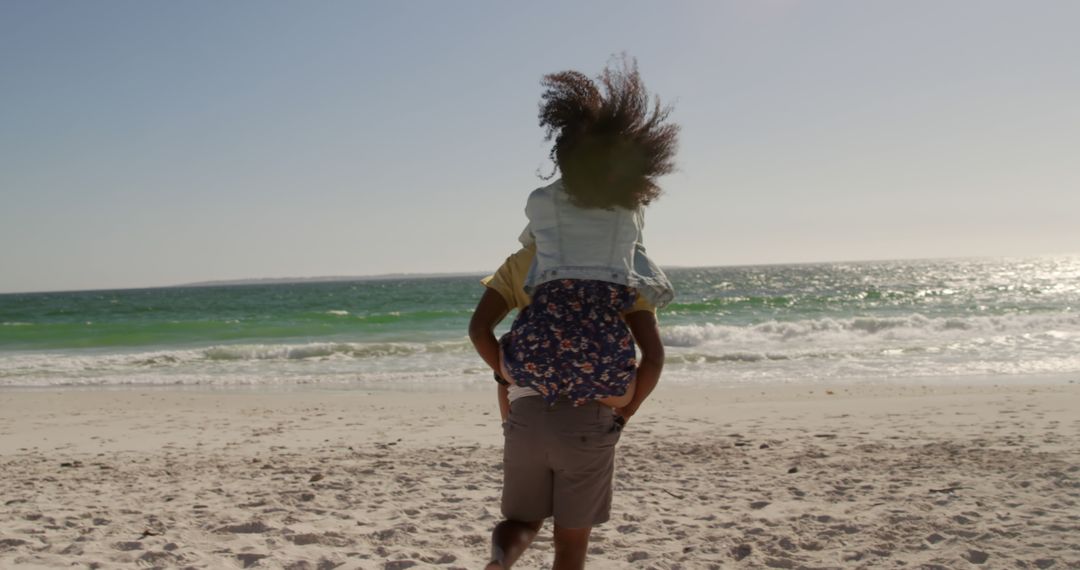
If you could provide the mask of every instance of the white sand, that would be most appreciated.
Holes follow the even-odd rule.
[[[156,390],[0,392],[0,567],[389,568],[478,568],[486,559],[489,532],[499,513],[501,433],[492,391],[422,394],[353,391],[229,392]],[[589,568],[1080,568],[1080,384],[1016,388],[866,387],[777,387],[746,389],[678,389],[664,384],[624,433],[619,449],[613,519],[594,531]],[[547,568],[551,559],[550,523],[518,568]]]

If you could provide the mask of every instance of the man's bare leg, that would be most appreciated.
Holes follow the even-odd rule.
[[[505,520],[497,524],[492,534],[492,548],[491,561],[484,570],[508,570],[532,542],[544,521],[525,522],[510,520]]]
[[[592,528],[563,528],[555,525],[553,538],[555,553],[555,558],[552,570],[584,570],[589,539]]]

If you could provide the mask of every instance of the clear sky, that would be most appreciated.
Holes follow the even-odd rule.
[[[542,74],[571,68],[595,75],[615,52],[636,57],[647,86],[676,107],[671,119],[683,125],[678,172],[662,180],[666,194],[647,211],[646,244],[661,265],[716,265],[927,257],[1031,255],[1080,251],[1080,2],[1028,0],[644,2],[358,1],[287,2],[4,0],[0,2],[0,292],[165,285],[211,279],[491,270],[516,248],[527,192],[543,184],[536,172],[551,170],[536,115]]]

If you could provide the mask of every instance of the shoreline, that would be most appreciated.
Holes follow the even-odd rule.
[[[408,432],[397,440],[410,445],[437,445],[443,441],[462,440],[484,445],[501,446],[502,438],[494,385],[444,386],[426,390],[375,388],[346,385],[301,384],[254,386],[145,386],[0,388],[0,455],[30,451],[145,451],[186,442],[200,447],[215,439],[227,440],[227,445],[240,449],[256,440],[212,433],[205,424],[216,421],[223,426],[242,421],[245,428],[257,431],[278,429],[284,423],[304,426],[271,445],[295,447],[333,439],[376,442],[375,435],[393,433],[396,418],[427,422],[422,428],[408,430],[409,421],[399,426]],[[872,414],[889,409],[917,413],[917,402],[928,401],[936,407],[982,404],[989,400],[1040,393],[1077,397],[1075,410],[1080,411],[1080,382],[1057,375],[1054,383],[990,383],[990,379],[969,383],[774,383],[754,385],[729,384],[712,386],[660,384],[633,422],[713,426],[753,420],[754,412],[796,412],[803,422],[833,415]]]
[[[0,399],[6,394],[49,392],[100,392],[121,393],[131,391],[161,392],[256,393],[336,392],[400,393],[419,394],[435,393],[444,394],[486,392],[492,387],[489,373],[485,372],[472,379],[453,382],[439,381],[402,383],[347,381],[331,382],[245,383],[214,384],[210,383],[129,383],[29,385],[0,385]],[[1006,374],[937,375],[890,377],[853,376],[840,378],[824,378],[808,376],[797,380],[780,381],[770,378],[757,382],[745,381],[677,380],[666,378],[661,380],[662,386],[675,390],[716,390],[720,391],[809,389],[896,387],[926,386],[944,388],[983,388],[1080,385],[1080,372],[1046,372],[1041,373]],[[670,371],[669,376],[677,375],[678,371]]]
[[[344,564],[343,568],[478,568],[486,557],[488,534],[499,516],[502,438],[493,389],[422,393],[368,390],[241,391],[144,389],[0,391],[0,474],[10,484],[0,494],[0,566],[68,567],[133,565],[306,569]],[[619,445],[612,521],[595,528],[588,568],[813,568],[960,567],[1080,568],[1076,508],[1080,495],[1080,385],[789,384],[719,388],[685,387],[663,383],[625,430]],[[551,560],[550,520],[520,567],[542,567]]]

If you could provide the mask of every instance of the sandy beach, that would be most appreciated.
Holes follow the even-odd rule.
[[[478,568],[486,560],[489,530],[499,517],[501,437],[493,390],[427,393],[344,390],[238,391],[138,389],[2,391],[0,399],[0,568],[145,567],[329,569]],[[589,568],[1080,568],[1080,384],[1017,387],[869,386],[774,386],[735,388],[681,388],[663,384],[625,431],[619,448],[613,518],[593,533]],[[518,568],[545,568],[551,560],[550,523]]]

